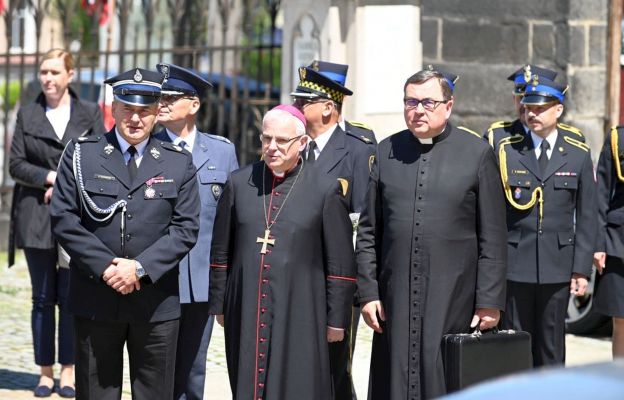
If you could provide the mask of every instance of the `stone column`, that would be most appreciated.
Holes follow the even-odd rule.
[[[355,95],[346,98],[343,110],[346,118],[366,123],[374,129],[379,139],[405,128],[402,113],[403,82],[412,74],[422,67],[422,47],[420,39],[420,1],[362,0],[332,0],[304,1],[290,0],[283,5],[284,17],[282,75],[282,102],[290,102],[289,94],[298,83],[297,68],[317,58],[327,61],[348,64],[349,68],[346,85]]]

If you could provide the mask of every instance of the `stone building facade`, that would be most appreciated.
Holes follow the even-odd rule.
[[[505,78],[525,63],[532,63],[553,69],[559,72],[557,80],[569,84],[563,121],[578,127],[583,131],[596,159],[604,137],[604,126],[606,119],[607,62],[608,0],[482,0],[476,1],[454,0],[421,0],[421,38],[423,46],[423,65],[431,64],[459,75],[455,95],[457,99],[453,118],[456,124],[460,124],[482,133],[494,120],[513,119],[512,84]]]

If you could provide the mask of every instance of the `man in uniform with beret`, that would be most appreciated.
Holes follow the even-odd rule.
[[[226,138],[201,132],[196,128],[196,120],[201,100],[212,86],[208,81],[191,70],[170,64],[158,64],[157,68],[165,77],[162,86],[158,122],[165,128],[155,135],[156,139],[173,143],[187,150],[192,154],[193,162],[197,170],[197,179],[201,204],[199,237],[196,245],[181,261],[179,267],[179,283],[182,314],[180,320],[175,378],[174,399],[203,399],[207,352],[214,320],[208,313],[209,281],[210,268],[208,264],[217,204],[230,172],[238,168],[234,145]]]
[[[538,75],[541,79],[556,80],[557,72],[531,64],[527,64],[506,78],[514,83],[513,97],[515,112],[517,118],[513,121],[499,121],[492,123],[483,136],[486,141],[496,150],[496,146],[499,141],[504,138],[515,135],[524,135],[528,133],[529,129],[525,120],[524,106],[521,101],[528,83],[532,80],[533,75]],[[579,129],[562,123],[558,123],[558,131],[565,135],[585,143],[585,138]]]
[[[299,68],[300,81],[295,91],[291,95],[294,99],[294,103],[305,116],[307,124],[306,133],[311,138],[304,153],[306,164],[315,168],[319,172],[335,178],[341,183],[343,194],[347,201],[350,215],[356,226],[365,203],[365,197],[368,180],[376,145],[373,132],[358,124],[354,125],[343,120],[341,112],[344,97],[354,93],[345,87],[348,65],[319,61],[314,61],[310,66]],[[359,307],[354,307],[346,326],[350,326],[346,334],[347,340],[330,344],[330,359],[335,399],[355,399],[356,395],[353,387],[351,373],[352,356],[360,314]]]
[[[75,317],[76,343],[76,392],[79,399],[121,399],[124,345],[128,348],[133,399],[172,399],[180,304],[178,293],[178,263],[196,242],[199,226],[199,201],[195,170],[190,154],[179,146],[150,137],[157,115],[163,77],[160,73],[136,68],[104,81],[113,87],[114,98],[112,108],[116,126],[105,135],[80,138],[69,143],[60,164],[51,205],[52,228],[58,240],[71,256],[70,308]]]
[[[495,143],[507,203],[508,255],[506,312],[502,320],[504,329],[524,330],[532,335],[533,361],[535,366],[563,364],[565,360],[565,318],[570,293],[581,296],[585,292],[590,274],[597,228],[597,200],[592,164],[588,146],[578,139],[560,131],[557,121],[564,109],[563,104],[568,87],[534,74],[527,84],[521,101],[528,132],[504,138]]]

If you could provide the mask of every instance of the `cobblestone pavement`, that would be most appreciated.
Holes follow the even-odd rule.
[[[6,254],[0,253],[0,400],[19,399],[33,399],[32,390],[38,382],[38,368],[34,363],[32,352],[32,339],[30,331],[30,284],[27,269],[22,258],[18,258],[18,264],[10,269],[6,269]],[[208,354],[205,400],[230,400],[231,396],[229,388],[224,351],[223,329],[215,324]],[[566,339],[568,353],[567,358],[567,365],[576,365],[611,360],[609,338],[591,338],[568,335]],[[359,399],[366,399],[369,359],[372,331],[361,322],[354,357],[353,376]],[[126,364],[123,394],[123,399],[127,400],[131,398]],[[61,397],[54,394],[52,399]]]

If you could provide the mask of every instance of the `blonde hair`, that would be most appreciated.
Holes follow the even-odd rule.
[[[40,66],[45,61],[51,59],[62,58],[65,68],[68,72],[74,69],[74,61],[72,55],[67,51],[63,49],[57,49],[52,49],[46,52],[43,56],[41,60]]]

